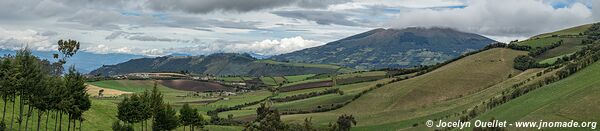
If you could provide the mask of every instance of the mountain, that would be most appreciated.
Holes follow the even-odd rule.
[[[271,76],[294,75],[304,74],[325,73],[329,73],[342,67],[330,65],[304,64],[296,63],[286,63],[267,60],[260,60],[253,57],[248,54],[226,53],[216,53],[216,54],[196,56],[167,56],[152,58],[147,58],[133,59],[126,62],[114,65],[105,65],[91,72],[90,74],[107,76],[139,72],[172,72],[187,71],[198,74],[211,74],[221,76],[233,75],[256,76]]]
[[[65,69],[67,69],[71,66],[74,65],[79,72],[84,73],[88,73],[93,70],[105,65],[115,64],[127,61],[131,59],[140,58],[145,57],[141,55],[126,54],[114,53],[104,54],[100,54],[82,51],[76,53],[73,57],[70,58],[64,66]],[[38,51],[32,50],[32,54],[42,59],[46,59],[52,61],[57,61],[52,57],[52,55],[59,52],[53,51]],[[5,54],[9,54],[14,56],[17,52],[14,50],[0,49],[0,54],[4,55]]]
[[[266,59],[271,57],[271,55],[264,55],[256,53],[248,53],[249,55],[257,59]]]
[[[447,28],[415,28],[395,29],[376,29],[355,35],[320,46],[301,50],[271,57],[272,60],[298,62],[328,64],[332,64],[359,69],[399,68],[421,65],[429,65],[439,63],[456,57],[464,53],[480,49],[496,41],[480,35],[462,32]]]

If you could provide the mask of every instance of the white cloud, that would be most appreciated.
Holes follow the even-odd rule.
[[[201,54],[222,53],[220,52],[229,53],[255,53],[263,55],[275,55],[279,54],[292,52],[298,50],[323,45],[324,43],[319,41],[311,40],[307,40],[299,36],[294,37],[285,38],[278,40],[274,40],[268,39],[249,43],[237,41],[222,41],[222,40],[200,44],[196,46],[191,47],[177,48],[169,48],[164,52],[172,52],[192,54]]]
[[[269,40],[269,39],[257,42],[254,42],[250,44],[235,44],[227,47],[240,51],[257,53],[264,55],[274,55],[292,52],[297,50],[323,45],[324,43],[318,41],[310,40],[306,40],[299,36],[295,37],[287,38],[284,38],[280,40]]]
[[[0,28],[0,48],[3,49],[9,49],[14,50],[21,49],[25,47],[35,50],[49,51],[52,50],[57,49],[57,45],[53,44],[49,36],[42,35],[45,34],[34,30],[7,30],[3,28]]]
[[[416,9],[403,12],[396,14],[396,19],[389,23],[392,27],[396,27],[400,28],[414,26],[441,26],[455,28],[463,31],[476,33],[493,36],[517,36],[515,37],[529,36],[541,33],[578,25],[591,22],[592,11],[584,5],[580,3],[575,3],[568,7],[555,9],[551,5],[535,0],[504,0],[500,1],[496,0],[473,0],[468,2],[468,6],[464,8],[444,9]]]
[[[226,41],[220,40],[209,42],[205,42],[198,40],[192,41],[197,43],[196,46],[169,48],[151,48],[147,49],[111,46],[103,44],[87,47],[82,50],[102,54],[111,53],[120,53],[135,54],[151,56],[161,56],[173,53],[182,53],[196,55],[205,55],[215,53],[255,53],[265,55],[274,55],[286,53],[325,44],[322,42],[311,40],[307,40],[299,36],[296,37],[293,37],[276,40],[267,39],[265,40],[252,42],[232,41]]]

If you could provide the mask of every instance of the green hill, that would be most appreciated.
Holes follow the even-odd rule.
[[[458,112],[474,103],[486,98],[478,93],[502,82],[508,79],[509,74],[516,75],[521,72],[512,68],[513,60],[516,56],[526,54],[526,52],[500,48],[496,48],[469,56],[446,65],[429,73],[410,79],[390,84],[366,94],[342,108],[329,112],[309,114],[284,116],[284,120],[292,122],[299,122],[305,118],[312,117],[319,125],[326,125],[326,122],[333,121],[337,115],[344,114],[351,114],[355,116],[359,122],[357,128],[389,129],[394,130],[400,128],[396,126],[408,125],[409,126],[417,122],[413,120],[428,116],[432,117],[438,114],[449,114],[444,112],[458,111]],[[493,94],[498,92],[491,92],[483,94]],[[471,97],[468,95],[475,95],[478,97]]]
[[[543,87],[504,104],[482,115],[475,119],[488,120],[493,117],[499,120],[506,120],[511,122],[518,121],[537,121],[541,120],[548,121],[567,121],[574,120],[579,122],[586,121],[600,121],[600,105],[600,85],[600,66],[600,62],[596,62],[596,63],[563,80]],[[567,128],[570,130],[589,130],[589,128]],[[546,130],[568,130],[563,128],[547,128]]]
[[[588,24],[569,28],[554,32],[547,33],[531,37],[531,38],[526,40],[517,42],[516,44],[521,45],[530,46],[533,50],[537,48],[541,48],[551,46],[551,45],[560,41],[563,43],[559,46],[551,49],[535,57],[536,60],[541,63],[547,63],[551,64],[560,56],[564,56],[572,53],[580,49],[587,44],[582,43],[586,36],[585,31],[589,29],[594,24]]]

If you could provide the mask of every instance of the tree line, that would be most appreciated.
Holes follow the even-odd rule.
[[[39,130],[43,129],[47,130],[53,127],[48,127],[52,114],[54,118],[54,130],[63,130],[63,115],[66,115],[68,119],[67,130],[77,130],[77,122],[79,122],[80,131],[84,122],[83,113],[91,108],[91,104],[89,96],[86,92],[85,79],[83,75],[76,71],[75,67],[71,66],[66,74],[63,75],[63,66],[71,56],[75,55],[79,48],[79,42],[72,40],[58,40],[58,50],[61,54],[54,54],[53,57],[58,61],[53,63],[46,60],[41,60],[33,55],[31,51],[27,48],[17,51],[15,56],[6,55],[0,59],[0,93],[3,103],[3,109],[2,120],[0,123],[0,130]],[[37,117],[36,128],[29,122]],[[12,104],[10,113],[7,110],[7,106]],[[42,120],[45,120],[45,124],[42,128]],[[11,115],[7,119],[7,113]],[[18,106],[18,110],[14,109]]]
[[[281,115],[277,109],[271,107],[269,103],[260,103],[260,106],[256,109],[257,117],[254,121],[246,124],[244,131],[349,131],[353,125],[356,125],[357,123],[356,119],[351,115],[342,114],[342,115],[338,117],[337,121],[334,123],[329,123],[329,126],[325,128],[320,128],[313,125],[311,118],[305,118],[304,122],[300,124],[301,123],[290,123],[288,124],[281,121],[280,117]]]
[[[140,130],[148,130],[149,122],[151,122],[151,129],[154,131],[164,131],[176,129],[178,127],[182,126],[184,131],[187,128],[192,131],[197,128],[202,128],[206,123],[203,117],[199,114],[198,110],[191,107],[186,103],[179,111],[179,115],[177,115],[177,111],[169,104],[163,102],[163,96],[157,88],[157,84],[155,81],[152,91],[146,91],[140,94],[133,94],[130,96],[124,98],[118,105],[117,117],[119,120],[113,123],[112,129],[116,131],[133,131],[133,125],[140,122]]]
[[[282,98],[271,98],[272,101],[277,102],[285,102],[292,101],[309,98],[323,95],[336,93],[340,92],[339,88],[330,88],[332,89],[328,89],[321,91],[313,92],[300,94],[296,94],[291,96],[287,96]]]

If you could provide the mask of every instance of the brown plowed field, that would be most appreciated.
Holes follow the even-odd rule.
[[[200,92],[211,91],[232,91],[233,89],[234,88],[224,86],[220,84],[211,82],[198,81],[188,80],[158,80],[159,84],[163,85],[167,87],[179,90],[192,91]]]

